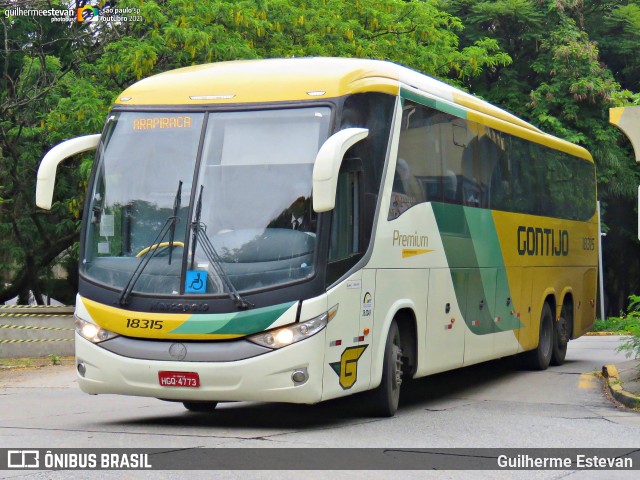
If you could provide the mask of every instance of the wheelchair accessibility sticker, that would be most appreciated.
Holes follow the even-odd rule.
[[[188,270],[187,272],[185,286],[185,293],[206,293],[207,277],[207,272],[202,270]]]

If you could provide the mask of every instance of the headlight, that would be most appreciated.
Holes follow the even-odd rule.
[[[322,330],[335,315],[337,311],[337,305],[327,312],[319,316],[304,322],[292,324],[276,329],[247,337],[247,340],[262,346],[273,349],[278,349],[283,347],[300,341],[310,337]]]
[[[99,343],[117,336],[117,334],[108,330],[102,328],[94,323],[86,321],[76,316],[75,317],[75,329],[78,334],[84,338],[94,343]]]

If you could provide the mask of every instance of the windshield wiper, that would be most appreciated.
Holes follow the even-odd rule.
[[[193,269],[195,262],[195,253],[197,242],[199,239],[203,251],[213,268],[217,276],[224,284],[230,297],[239,309],[244,310],[252,308],[256,306],[243,298],[237,290],[222,267],[220,258],[210,240],[206,234],[206,225],[200,222],[201,215],[203,186],[201,186],[196,207],[194,220],[192,223],[192,251],[191,268]]]
[[[171,263],[171,252],[173,249],[173,239],[175,231],[175,225],[178,220],[177,214],[180,204],[182,182],[180,179],[174,202],[173,215],[168,217],[152,243],[147,249],[129,278],[118,299],[118,303],[123,306],[127,305],[131,293],[136,283],[149,263],[151,259],[156,252],[168,233],[170,233],[169,247],[170,251],[169,263]]]
[[[179,211],[181,203],[181,193],[183,181],[179,180],[178,190],[174,199],[173,216],[174,220],[170,226],[169,237],[169,255],[168,264],[171,264],[176,225]]]

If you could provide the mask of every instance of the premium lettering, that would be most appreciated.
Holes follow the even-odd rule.
[[[399,230],[393,230],[393,246],[412,247],[426,247],[429,245],[429,241],[428,236],[424,235],[420,235],[416,232],[413,234],[405,235],[400,233]]]

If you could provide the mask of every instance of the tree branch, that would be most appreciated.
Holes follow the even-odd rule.
[[[33,263],[33,271],[37,272],[41,269],[46,267],[59,255],[70,247],[76,239],[77,234],[73,233],[61,238],[50,246],[43,256]],[[28,288],[31,280],[31,275],[28,269],[24,267],[16,273],[15,277],[11,279],[10,286],[4,289],[0,290],[0,302],[4,302],[16,296],[21,292]]]

